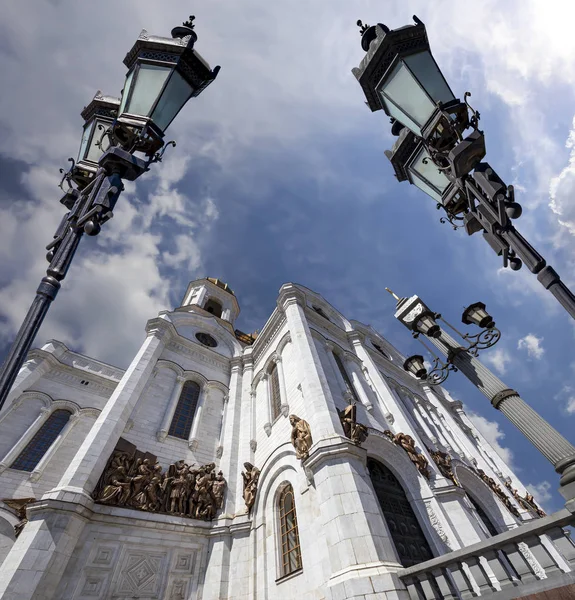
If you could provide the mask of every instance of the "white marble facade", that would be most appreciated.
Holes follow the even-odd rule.
[[[396,572],[402,567],[391,530],[376,495],[367,465],[372,458],[389,469],[403,489],[432,555],[439,555],[490,537],[476,506],[500,533],[536,517],[509,497],[519,516],[514,516],[476,473],[480,468],[503,488],[506,480],[524,496],[524,486],[444,390],[423,385],[402,370],[403,356],[371,327],[347,319],[312,290],[291,283],[281,287],[276,308],[255,340],[233,330],[240,307],[232,291],[216,279],[192,281],[180,307],[149,320],[141,348],[126,371],[78,354],[55,340],[30,353],[0,417],[0,597],[5,600],[188,599],[345,599],[407,598]],[[215,462],[228,482],[224,505],[212,522],[94,503],[91,494],[120,437],[156,456],[163,468],[183,458],[188,464]],[[292,486],[299,534],[302,567],[288,574],[283,570],[279,497],[288,484]],[[70,419],[34,467],[24,471],[12,465],[55,410],[69,410]],[[201,393],[188,440],[168,434],[182,387],[188,379],[200,384]],[[337,411],[356,399],[358,420],[369,428],[368,439],[359,448],[344,436]],[[308,459],[301,464],[290,441],[290,413],[308,421],[314,439]],[[429,462],[430,478],[426,478],[384,431],[408,433]],[[244,503],[242,471],[247,461],[261,470],[255,503],[249,514]],[[440,473],[428,452],[437,449],[450,455],[460,487]],[[28,506],[28,522],[16,539],[13,527],[20,521],[10,500],[35,499]],[[206,347],[195,336],[208,333],[218,344]]]

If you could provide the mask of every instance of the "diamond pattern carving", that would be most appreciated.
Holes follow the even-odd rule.
[[[150,554],[135,552],[126,555],[118,587],[117,592],[121,594],[137,594],[139,598],[158,598],[161,582],[162,563],[166,561],[166,553]]]

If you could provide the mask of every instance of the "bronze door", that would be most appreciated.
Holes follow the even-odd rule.
[[[431,550],[403,489],[398,480],[388,468],[373,459],[368,458],[367,464],[373,485],[384,516],[388,526],[401,563],[405,568],[433,558]]]

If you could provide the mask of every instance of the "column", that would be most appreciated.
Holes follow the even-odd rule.
[[[302,390],[307,406],[306,414],[296,415],[309,422],[314,443],[324,438],[343,435],[342,428],[332,395],[306,319],[304,309],[305,297],[299,289],[289,283],[281,287],[278,302],[278,309],[285,313],[287,322],[295,352],[295,359],[298,364],[298,372],[302,377]]]
[[[202,424],[202,416],[206,406],[212,400],[213,390],[218,388],[217,386],[208,382],[201,391],[199,401],[196,409],[188,442],[189,447],[192,451],[196,450],[198,446]]]
[[[238,452],[240,441],[240,430],[242,387],[242,362],[240,357],[234,357],[231,362],[231,369],[229,389],[229,398],[224,408],[225,412],[225,418],[222,425],[222,432],[220,444],[221,452],[219,467],[223,472],[228,484],[225,499],[225,514],[235,514],[236,482],[238,471],[238,466],[241,462]]]
[[[266,373],[260,380],[256,389],[256,407],[254,413],[254,419],[255,421],[258,410],[267,416],[267,420],[263,424],[263,428],[267,436],[271,435],[272,421],[272,412],[270,400],[270,392],[269,388],[270,382],[270,376]],[[256,433],[253,437],[253,439],[257,439],[257,424],[254,424],[254,430]]]
[[[277,370],[280,390],[281,406],[280,405],[281,412],[285,418],[289,413],[289,405],[287,401],[287,390],[285,384],[285,380],[282,357],[277,355],[275,362]]]
[[[334,344],[330,342],[326,342],[324,345],[329,362],[334,374],[335,379],[338,383],[342,396],[347,400],[350,395],[351,395],[349,391],[334,357]]]
[[[28,509],[29,522],[17,540],[2,566],[2,576],[0,580],[0,598],[24,600],[47,600],[53,598],[55,591],[85,525],[91,514],[90,508],[93,504],[90,494],[94,488],[154,367],[173,331],[173,326],[166,319],[159,317],[148,322],[146,339],[98,417],[57,486],[43,496],[42,500]]]
[[[452,362],[491,402],[494,407],[501,411],[554,466],[556,471],[562,475],[560,482],[562,495],[568,500],[575,500],[575,447],[569,442],[534,410],[513,390],[508,387],[475,357],[467,352],[463,351],[454,354]],[[450,336],[442,330],[441,338],[428,338],[446,357],[452,349],[458,348],[459,344]]]
[[[162,442],[166,439],[177,405],[180,396],[187,377],[177,374],[176,379],[164,416],[160,429],[157,433],[157,439]]]
[[[373,407],[367,391],[365,387],[365,383],[359,366],[354,360],[346,356],[345,364],[351,376],[352,383],[359,398],[362,403],[368,411],[372,411]]]
[[[252,354],[253,348],[249,347],[244,350],[243,363],[243,374],[241,380],[241,385],[239,402],[240,412],[240,419],[238,435],[236,461],[235,488],[235,505],[234,509],[229,511],[239,514],[243,512],[247,512],[243,498],[243,479],[241,475],[244,462],[248,461],[253,462],[253,457],[251,449],[251,443],[253,431],[252,414],[252,391],[253,369],[253,359]]]
[[[48,463],[54,455],[58,448],[69,434],[75,423],[79,420],[80,416],[79,413],[74,413],[69,417],[68,421],[57,437],[44,454],[36,466],[30,474],[29,479],[34,482],[38,481]]]

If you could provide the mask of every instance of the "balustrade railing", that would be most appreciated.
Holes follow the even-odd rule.
[[[562,527],[575,524],[575,515],[565,509],[521,526],[481,542],[402,570],[397,573],[406,586],[412,600],[465,600],[476,597],[498,599],[519,598],[542,591],[572,585],[575,599],[575,546]]]

